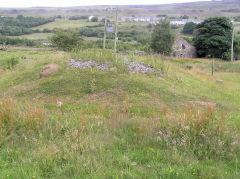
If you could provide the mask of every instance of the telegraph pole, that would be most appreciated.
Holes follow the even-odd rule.
[[[116,18],[115,31],[115,38],[114,47],[114,51],[117,52],[117,47],[118,33],[118,10],[116,7]]]
[[[232,40],[231,53],[231,62],[233,62],[234,58],[234,26],[233,28],[232,36]]]
[[[108,10],[114,10],[116,11],[116,15],[115,30],[115,34],[114,47],[114,51],[117,52],[117,48],[118,32],[118,9],[116,8],[106,8],[106,14],[105,18],[104,33],[103,47],[105,50],[106,46],[106,42],[107,30],[107,14]]]

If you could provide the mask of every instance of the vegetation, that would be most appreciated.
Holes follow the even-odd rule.
[[[240,16],[236,16],[235,18],[234,16],[234,21],[240,22]]]
[[[168,16],[164,14],[159,14],[155,17],[161,17],[166,18]]]
[[[87,20],[88,18],[88,16],[73,16],[69,17],[69,20]]]
[[[168,55],[172,52],[172,48],[174,41],[174,36],[171,30],[171,28],[170,21],[167,19],[163,19],[165,20],[160,20],[159,23],[156,24],[152,33],[151,46],[151,47],[155,52],[164,54]]]
[[[184,34],[192,35],[196,26],[196,24],[192,22],[189,22],[185,24],[182,32]]]
[[[75,48],[80,48],[80,47],[83,43],[83,38],[75,31],[64,32],[64,31],[60,29],[56,29],[54,32],[54,34],[50,39],[53,47],[55,47],[61,50],[70,51],[74,49]]]
[[[92,17],[91,20],[91,22],[98,22],[98,17]]]
[[[181,19],[189,19],[189,16],[187,15],[183,15],[185,16],[180,16]]]
[[[200,57],[206,57],[219,58],[223,59],[228,60],[230,59],[230,55],[232,38],[232,24],[230,20],[228,18],[224,17],[213,17],[215,18],[210,18],[206,20],[202,23],[197,25],[196,28],[194,35],[194,39],[193,39],[195,47],[197,48],[197,52]]]
[[[0,63],[9,57],[26,55],[27,59],[21,61],[11,70],[1,71],[0,76],[0,110],[1,178],[76,178],[80,176],[84,178],[213,178],[240,178],[239,160],[240,155],[239,150],[240,133],[239,128],[239,87],[239,70],[233,73],[221,73],[221,68],[213,78],[209,72],[201,71],[202,66],[206,70],[211,68],[211,61],[196,59],[171,59],[167,61],[158,56],[115,55],[110,51],[103,51],[95,49],[82,50],[71,55],[50,50],[40,50],[33,52],[33,49],[25,49],[21,50],[9,49],[9,52],[0,52]],[[108,61],[117,66],[117,72],[103,72],[92,69],[78,69],[67,67],[66,62],[76,55],[84,60],[91,59],[100,62]],[[151,64],[158,72],[161,68],[164,73],[161,77],[157,74],[150,75],[134,74],[129,74],[121,64],[124,58]],[[44,65],[55,63],[61,67],[59,72],[44,79],[39,79],[39,73]],[[217,65],[221,66],[234,64],[218,61]],[[219,78],[225,79],[221,85],[215,81]],[[183,67],[190,64],[194,67],[190,70]]]
[[[16,36],[20,35],[29,34],[36,32],[30,28],[34,27],[49,23],[54,21],[54,18],[50,18],[32,17],[25,17],[22,15],[18,15],[16,18],[10,17],[1,16],[0,19],[0,23],[1,27],[0,30],[0,34],[8,36]]]
[[[240,114],[239,110],[240,102],[240,61],[230,62],[215,60],[215,74],[211,75],[212,61],[205,59],[176,59],[172,57],[161,55],[171,53],[174,36],[172,31],[180,32],[182,27],[171,26],[168,20],[163,20],[153,28],[147,23],[119,23],[119,39],[117,49],[117,53],[113,52],[114,34],[108,34],[105,50],[102,50],[104,22],[87,22],[83,20],[91,14],[102,13],[97,9],[84,9],[82,16],[70,16],[79,9],[64,9],[56,12],[52,9],[51,13],[59,14],[56,21],[38,26],[22,27],[36,33],[19,36],[19,38],[0,36],[0,44],[28,46],[51,42],[54,47],[64,51],[57,51],[51,48],[9,47],[0,52],[0,178],[109,178],[194,178],[227,178],[236,179],[240,178]],[[198,39],[205,43],[208,36],[199,32],[207,32],[215,35],[208,47],[216,48],[225,40],[230,40],[219,36],[227,36],[232,27],[230,22],[223,18],[215,18],[214,22],[210,19],[199,25],[194,37],[194,44]],[[161,7],[154,7],[155,11],[151,11],[152,6],[148,6],[149,12],[159,12],[169,15],[169,11],[174,10],[173,17],[179,17],[186,8],[188,13],[197,13],[206,14],[203,4],[196,7],[193,3],[194,12],[187,5],[177,9],[178,5],[169,6],[168,10]],[[69,64],[70,59],[80,59],[86,62],[91,60],[101,64],[108,64],[108,71],[101,71],[95,68],[72,68]],[[140,62],[153,70],[150,74],[133,73],[129,72],[129,66],[131,62]],[[239,58],[240,50],[240,40],[237,34],[234,43],[235,60]],[[48,70],[52,66],[56,67],[56,72],[45,76],[40,75],[44,69]],[[215,14],[215,2],[210,3],[206,12]],[[132,14],[130,8],[121,7],[119,13]],[[41,8],[37,8],[29,12],[43,11],[49,16],[50,11]],[[193,43],[192,35],[182,35],[188,42]],[[141,5],[134,9],[137,17],[141,11]],[[151,52],[151,47],[156,53],[147,54],[138,50]],[[15,14],[18,10],[6,10]],[[61,18],[67,14],[69,19]],[[18,15],[17,19],[26,18]],[[229,8],[231,3],[226,3]],[[214,10],[209,12],[209,7]],[[23,13],[29,13],[27,9]],[[152,38],[150,33],[153,29]],[[233,7],[237,6],[236,2]]]
[[[0,36],[0,44],[10,45],[25,46],[35,46],[36,44],[37,43],[32,40],[27,39],[15,38],[8,38],[4,36]]]
[[[34,30],[38,30],[42,32],[44,29],[53,30],[56,28],[60,28],[65,30],[74,29],[78,28],[83,27],[86,25],[86,22],[82,20],[77,20],[61,19],[56,19],[55,21],[50,23],[39,26],[32,28]],[[95,25],[95,23],[91,23],[91,25]]]

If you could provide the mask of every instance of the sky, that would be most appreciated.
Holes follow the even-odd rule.
[[[45,7],[59,7],[76,6],[95,5],[119,5],[138,4],[167,4],[174,3],[189,2],[200,1],[198,0],[0,0],[0,8],[3,7],[34,7],[38,6]],[[207,0],[200,0],[203,1],[209,1]]]

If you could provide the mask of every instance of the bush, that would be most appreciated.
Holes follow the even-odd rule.
[[[70,51],[74,49],[75,48],[80,48],[82,45],[84,40],[83,39],[76,31],[72,31],[66,32],[61,29],[59,29],[54,31],[54,35],[51,37],[50,38],[52,45],[58,49],[66,51]]]
[[[27,39],[13,38],[8,38],[4,36],[0,36],[0,44],[12,45],[23,46],[36,46],[37,44],[35,41]]]
[[[97,17],[93,17],[91,20],[91,22],[98,22],[98,18]]]
[[[69,17],[69,20],[84,20],[88,19],[88,16],[73,16]]]
[[[193,44],[193,38],[188,36],[183,36],[182,38],[188,42],[188,43]]]
[[[51,33],[51,30],[49,29],[43,29],[42,33]]]
[[[180,16],[181,19],[189,19],[189,16],[187,15],[183,15],[185,16]]]
[[[196,24],[192,22],[187,23],[185,24],[182,32],[184,33],[182,34],[188,34],[192,35],[196,26]]]

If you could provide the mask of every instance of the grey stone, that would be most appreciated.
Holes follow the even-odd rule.
[[[80,58],[77,62],[75,59],[70,59],[70,63],[69,61],[68,65],[74,68],[81,68],[83,69],[88,68],[92,69],[90,68],[96,68],[98,70],[104,71],[108,71],[108,67],[109,63],[107,62],[104,63],[100,65],[96,62],[92,60],[87,61],[83,62]]]
[[[154,68],[149,65],[146,65],[142,62],[133,61],[132,63],[131,61],[128,67],[129,72],[132,73],[138,73],[147,74],[152,73],[156,70]]]
[[[223,80],[215,80],[219,83],[223,83]]]

